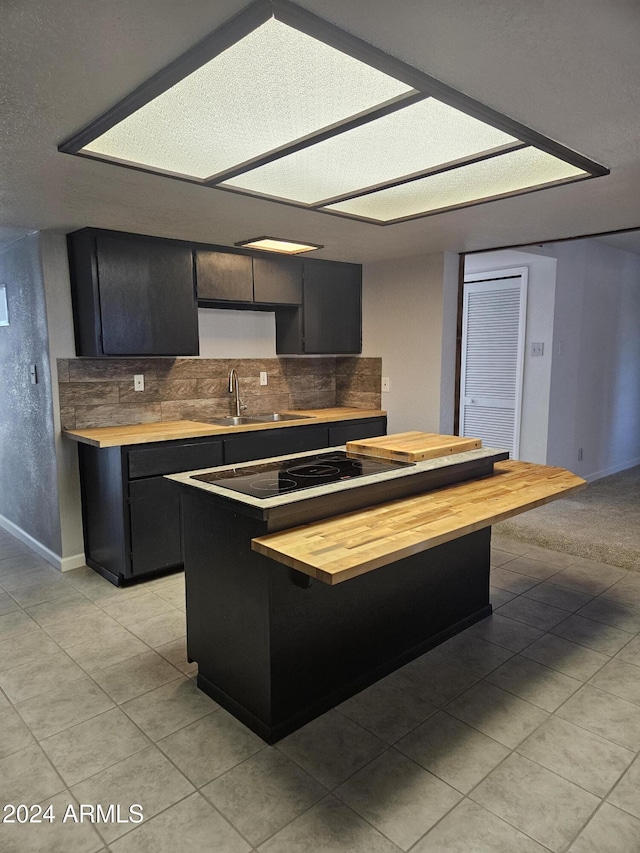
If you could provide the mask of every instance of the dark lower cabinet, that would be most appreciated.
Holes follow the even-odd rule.
[[[170,481],[161,476],[130,482],[129,489],[131,551],[131,561],[132,575],[138,576],[181,565],[183,561],[179,497]]]
[[[179,495],[163,475],[203,467],[212,467],[223,463],[223,445],[220,439],[199,439],[157,443],[136,447],[100,448],[79,444],[79,455],[86,563],[115,584],[120,585],[164,570],[183,568]]]
[[[362,438],[386,434],[386,417],[379,417],[347,422],[274,428],[225,436],[152,443],[143,445],[103,448],[79,444],[79,454],[86,563],[115,584],[120,585],[183,566],[183,546],[179,488],[163,475],[197,469],[319,449],[343,443],[351,438]]]

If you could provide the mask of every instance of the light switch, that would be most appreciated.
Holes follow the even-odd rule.
[[[134,391],[144,391],[144,374],[135,374],[134,377]]]
[[[34,385],[38,383],[37,366],[35,363],[30,366],[30,382]]]
[[[388,377],[382,377],[382,392],[389,392],[390,390],[390,378]]]
[[[535,343],[531,343],[531,356],[543,356],[544,352],[544,343],[540,342]]]
[[[265,387],[268,383],[268,376],[266,371],[260,371],[260,385]]]

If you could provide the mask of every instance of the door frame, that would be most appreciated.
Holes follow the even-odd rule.
[[[463,365],[463,346],[464,288],[466,282],[521,278],[523,293],[520,304],[520,326],[522,331],[518,354],[516,371],[519,378],[519,397],[516,401],[514,412],[514,449],[513,458],[517,458],[519,452],[524,384],[524,371],[527,325],[528,266],[512,266],[465,274],[466,254],[461,254],[459,266],[458,301],[456,338],[456,367],[455,386],[454,435],[460,435],[460,415],[462,395],[461,388]]]

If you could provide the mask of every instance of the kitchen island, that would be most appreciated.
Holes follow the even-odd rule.
[[[256,463],[170,476],[181,488],[185,555],[188,656],[199,664],[198,686],[268,742],[279,739],[400,666],[491,613],[489,579],[491,524],[583,487],[585,482],[562,469],[506,461],[507,453],[482,448],[372,472],[368,460],[362,463],[366,476],[264,498],[235,491],[234,478],[249,481],[261,474]],[[328,466],[341,447],[322,452],[260,462],[284,465],[276,476],[271,468],[266,473],[278,480],[307,463],[317,469]]]

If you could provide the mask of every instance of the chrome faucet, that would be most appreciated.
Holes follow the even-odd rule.
[[[239,394],[239,385],[238,376],[235,368],[232,368],[229,375],[229,393],[235,394],[235,399],[236,417],[240,417],[241,413],[241,408],[246,408],[241,405]]]

